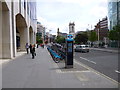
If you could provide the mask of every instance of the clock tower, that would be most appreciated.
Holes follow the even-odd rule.
[[[69,26],[69,34],[73,35],[73,38],[75,38],[75,29],[74,25],[75,27],[74,21],[72,24],[70,21]]]

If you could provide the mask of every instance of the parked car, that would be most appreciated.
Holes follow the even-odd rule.
[[[75,48],[75,52],[78,52],[76,51],[81,52],[85,52],[85,53],[89,52],[89,45],[76,45]]]

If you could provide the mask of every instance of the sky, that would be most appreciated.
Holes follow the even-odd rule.
[[[87,27],[89,29],[93,29],[96,24],[99,20],[99,19],[101,20],[107,16],[108,16],[108,5],[107,0],[37,0],[37,18],[40,23],[45,27],[46,27],[46,31],[52,30],[51,31],[50,33],[56,35],[57,33],[57,28],[59,28],[60,32],[67,33],[69,32],[69,24],[70,22],[74,22],[75,24],[75,32],[80,31],[86,31]]]

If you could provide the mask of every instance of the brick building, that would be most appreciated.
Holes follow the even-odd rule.
[[[108,30],[109,32],[108,27],[108,20],[106,16],[105,18],[101,19],[103,20],[98,20],[100,21],[96,24],[98,25],[95,25],[94,31],[96,32],[98,37],[98,41],[102,41],[100,42],[104,41],[104,38],[108,37]]]

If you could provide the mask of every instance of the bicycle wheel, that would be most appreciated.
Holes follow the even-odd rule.
[[[60,62],[60,59],[59,58],[55,58],[55,62],[58,63]]]

